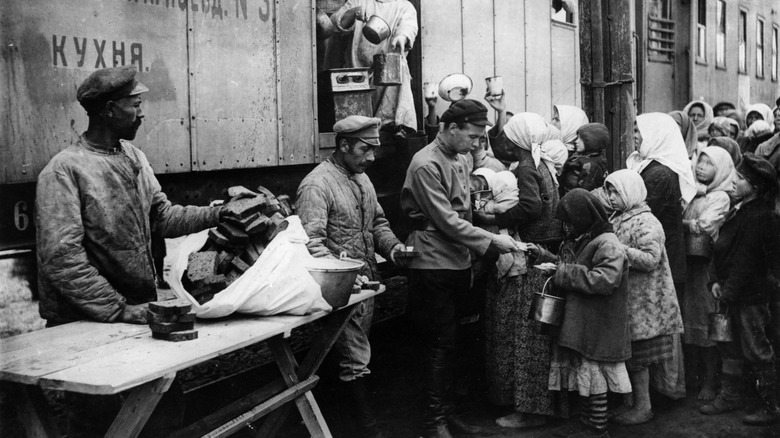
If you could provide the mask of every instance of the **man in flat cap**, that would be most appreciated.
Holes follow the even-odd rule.
[[[302,181],[297,191],[296,210],[310,239],[308,246],[310,253],[316,257],[338,257],[343,250],[351,258],[361,260],[367,264],[359,274],[375,281],[379,280],[375,251],[396,263],[395,252],[405,248],[392,231],[380,205],[373,185],[364,172],[374,161],[375,149],[380,146],[379,137],[380,119],[361,116],[350,116],[337,122],[333,128],[336,133],[336,148],[333,154],[315,168]],[[360,436],[371,437],[383,436],[371,411],[364,378],[370,372],[368,368],[371,352],[368,336],[373,314],[373,298],[362,302],[335,344],[335,352],[338,358],[342,385],[352,403],[349,410],[355,419]]]
[[[424,419],[424,437],[450,438],[449,426],[466,433],[479,433],[479,429],[465,423],[453,414],[451,392],[456,345],[456,297],[467,292],[471,282],[471,251],[481,255],[507,253],[519,249],[511,236],[494,234],[472,225],[469,179],[473,164],[470,152],[478,146],[488,124],[487,108],[477,100],[465,99],[454,104],[440,117],[444,127],[433,142],[415,154],[408,168],[400,199],[402,211],[414,222],[415,226],[405,245],[412,246],[421,254],[409,262],[409,308],[412,317],[420,327],[426,347]]]
[[[709,273],[709,283],[713,297],[728,306],[733,323],[733,342],[718,342],[722,360],[722,389],[714,401],[699,408],[702,413],[712,415],[740,409],[744,406],[745,388],[755,387],[762,402],[757,409],[743,417],[743,422],[750,425],[765,426],[780,422],[780,408],[778,404],[778,384],[774,361],[777,354],[772,345],[773,335],[777,330],[772,321],[769,307],[773,293],[777,293],[770,281],[772,271],[776,269],[779,255],[777,218],[773,217],[763,196],[777,184],[777,173],[768,161],[751,153],[746,153],[737,169],[732,194],[738,202],[727,214],[714,246]]]
[[[147,303],[157,300],[155,270],[152,259],[151,230],[156,228],[165,237],[175,237],[217,225],[222,208],[173,206],[162,191],[145,155],[131,144],[144,117],[141,95],[149,90],[137,80],[135,67],[126,66],[95,71],[77,89],[77,99],[89,115],[89,127],[74,143],[53,157],[37,178],[36,208],[38,275],[40,297],[39,310],[49,327],[79,320],[146,324]],[[103,436],[118,410],[118,396],[93,396],[67,393],[69,409],[69,436]],[[173,384],[142,432],[142,436],[166,436],[182,417],[181,388]]]

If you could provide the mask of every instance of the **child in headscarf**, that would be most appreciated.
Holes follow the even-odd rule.
[[[505,212],[518,203],[518,193],[517,180],[511,171],[502,171],[496,172],[487,168],[481,168],[474,171],[473,174],[484,177],[491,192],[491,197],[487,199],[480,205],[474,205],[475,209],[481,209],[490,214],[497,214]]]
[[[709,104],[702,100],[694,100],[686,105],[682,111],[687,114],[696,127],[698,140],[702,148],[708,139],[708,129],[713,119],[714,115],[712,107]]]
[[[718,356],[715,342],[708,340],[708,314],[716,311],[716,304],[707,287],[709,279],[707,273],[709,259],[698,256],[688,256],[686,290],[681,302],[684,317],[685,329],[683,339],[686,349],[686,360],[688,364],[688,375],[693,378],[699,376],[699,364],[703,365],[704,377],[698,397],[699,400],[711,400],[715,397]],[[713,242],[717,239],[719,230],[730,207],[730,199],[729,195],[734,175],[734,165],[729,153],[723,148],[712,146],[704,149],[699,156],[696,166],[697,194],[685,210],[683,217],[683,225],[687,241],[693,235],[705,235]]]
[[[574,189],[562,198],[555,216],[572,229],[574,258],[574,263],[560,263],[552,279],[553,287],[565,295],[564,315],[549,375],[549,390],[577,390],[582,400],[581,419],[587,430],[582,436],[607,436],[607,391],[626,394],[632,390],[625,363],[631,354],[627,299],[628,290],[628,261],[622,244],[613,232],[605,211],[599,201],[584,189]],[[530,244],[529,250],[537,262],[556,260],[552,253]]]
[[[731,158],[734,165],[736,166],[740,164],[742,155],[737,142],[729,137],[722,137],[712,137],[708,142],[708,147],[713,146],[722,148],[727,151]]]
[[[778,404],[778,384],[774,361],[776,356],[770,341],[773,329],[769,305],[773,286],[770,281],[771,270],[778,257],[778,226],[763,196],[777,185],[777,173],[769,162],[748,152],[736,170],[737,176],[733,184],[733,193],[741,201],[727,213],[714,246],[708,284],[713,297],[728,306],[728,313],[732,320],[733,342],[718,342],[718,346],[722,359],[722,389],[713,402],[701,407],[700,412],[710,415],[723,413],[743,408],[744,391],[743,374],[745,370],[758,393],[761,403],[757,409],[741,418],[744,424],[766,426],[780,422],[780,408]]]
[[[689,158],[695,157],[698,147],[698,134],[695,126],[686,113],[679,111],[673,111],[668,113],[675,121],[679,127],[686,146],[687,153]]]
[[[662,226],[645,202],[647,192],[642,178],[636,171],[625,169],[614,172],[606,178],[605,185],[611,205],[615,212],[609,219],[627,255],[629,264],[628,302],[632,357],[626,362],[631,380],[634,400],[633,408],[612,418],[618,424],[631,425],[644,423],[653,418],[649,394],[650,376],[650,365],[660,365],[674,358],[674,337],[683,332],[683,323],[664,244],[665,238]]]
[[[589,123],[588,117],[583,110],[575,106],[563,105],[554,105],[553,112],[552,124],[560,130],[560,139],[565,144],[567,149],[570,154],[575,151],[575,141],[577,137],[577,130],[582,126]]]
[[[561,174],[564,166],[568,158],[568,151],[565,145],[561,140],[553,139],[544,142],[541,147],[541,159],[552,175],[554,180],[555,186],[559,187],[559,182],[558,178]]]
[[[682,136],[675,122],[669,115],[661,113],[648,113],[637,116],[634,132],[635,150],[627,159],[627,167],[639,172],[645,182],[648,194],[646,201],[652,212],[663,226],[666,239],[666,249],[678,295],[682,293],[686,276],[685,252],[682,225],[682,207],[692,200],[696,193],[696,188],[690,163]]]
[[[565,165],[561,177],[561,193],[564,194],[577,187],[590,191],[602,185],[607,172],[607,161],[604,151],[610,145],[610,138],[609,131],[605,125],[598,123],[590,123],[578,128],[576,142],[576,151],[570,156]]]
[[[734,119],[727,117],[714,117],[708,131],[710,138],[715,137],[727,137],[736,141],[739,135],[740,129],[739,123]]]

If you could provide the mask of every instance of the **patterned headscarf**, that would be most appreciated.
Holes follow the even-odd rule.
[[[646,113],[638,116],[636,122],[643,139],[639,151],[631,154],[627,160],[627,167],[640,173],[654,160],[668,167],[678,175],[680,188],[683,200],[686,204],[690,202],[697,192],[690,161],[681,133],[672,117],[663,113]]]
[[[620,196],[625,206],[624,212],[646,201],[647,191],[643,178],[636,171],[628,169],[623,169],[614,172],[606,177],[605,184],[611,184]]]
[[[704,109],[704,120],[696,125],[697,130],[699,138],[707,138],[708,134],[708,129],[711,122],[714,117],[714,113],[712,107],[707,103],[701,100],[694,100],[686,105],[683,110],[684,114],[689,114],[692,107],[696,105],[701,105]]]
[[[732,128],[735,128],[736,134],[738,136],[740,129],[739,122],[729,117],[720,116],[714,118],[711,124],[710,129],[713,127],[717,127],[726,134],[732,132]]]
[[[514,115],[506,124],[504,128],[504,132],[507,138],[514,144],[522,149],[531,152],[535,167],[538,167],[541,161],[541,145],[545,140],[549,132],[547,125],[543,118],[539,114],[525,112]]]
[[[566,145],[567,149],[571,152],[575,150],[575,141],[577,137],[577,130],[583,125],[589,123],[588,117],[583,110],[575,106],[563,105],[555,105],[554,108],[558,111],[561,128],[560,131],[561,135],[560,139]]]
[[[675,121],[679,127],[684,140],[689,158],[695,153],[697,147],[698,141],[697,129],[696,128],[686,113],[681,111],[673,111],[668,113]]]

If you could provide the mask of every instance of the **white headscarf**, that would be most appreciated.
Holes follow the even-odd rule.
[[[687,150],[678,125],[672,117],[663,113],[648,113],[637,116],[636,122],[643,140],[638,152],[631,153],[626,162],[628,168],[640,173],[654,160],[666,166],[678,175],[680,188],[683,200],[686,204],[690,202],[696,194],[696,186],[692,170],[691,162],[687,155]]]
[[[768,105],[761,103],[749,105],[745,113],[745,117],[747,120],[747,115],[751,112],[756,112],[762,116],[764,122],[768,124],[770,128],[769,132],[773,132],[774,128],[773,124],[774,120],[773,112]]]
[[[696,124],[697,131],[699,137],[708,137],[708,132],[709,126],[713,120],[714,116],[713,108],[709,104],[702,100],[695,100],[690,102],[684,107],[683,111],[687,116],[691,108],[695,105],[701,105],[704,109],[704,119],[700,123]]]
[[[765,120],[755,120],[747,129],[744,134],[744,136],[750,139],[766,134],[769,134],[773,132],[773,125],[768,124]]]
[[[541,146],[541,162],[545,164],[553,177],[553,181],[556,187],[559,185],[557,171],[555,165],[558,164],[563,167],[568,158],[568,150],[561,140],[554,139],[545,141]]]
[[[577,130],[582,126],[589,123],[588,117],[584,111],[578,107],[566,105],[555,105],[554,108],[557,109],[559,115],[560,125],[561,139],[569,151],[571,152],[575,150],[575,141],[577,137]]]
[[[504,132],[507,138],[520,148],[531,152],[535,167],[538,167],[541,161],[541,145],[545,140],[548,133],[547,125],[543,118],[537,113],[523,113],[515,114],[506,124],[504,128]]]
[[[707,192],[719,190],[727,193],[731,191],[732,183],[735,171],[735,167],[731,156],[727,150],[717,146],[711,146],[705,148],[701,151],[699,156],[706,155],[712,162],[716,169],[716,173],[712,181],[707,185]]]
[[[644,181],[637,171],[629,169],[622,169],[609,174],[605,180],[605,185],[608,183],[612,185],[620,196],[625,206],[625,212],[630,209],[645,202],[647,195],[646,187]]]

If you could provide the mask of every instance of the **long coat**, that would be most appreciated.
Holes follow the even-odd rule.
[[[616,216],[611,219],[615,233],[623,245],[630,264],[628,290],[628,307],[632,341],[651,339],[661,335],[683,333],[683,323],[666,252],[664,231],[660,222],[652,214],[649,208],[644,202]]]

